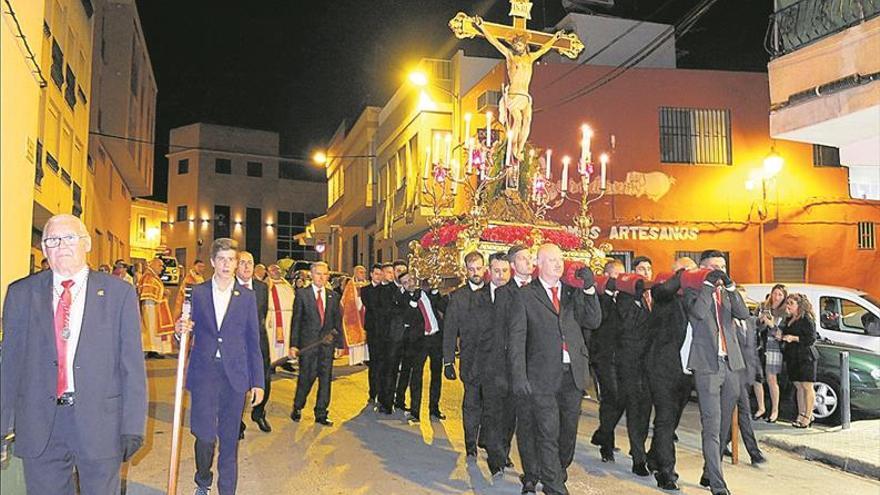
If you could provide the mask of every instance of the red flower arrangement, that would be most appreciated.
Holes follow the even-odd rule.
[[[481,240],[503,244],[510,244],[521,243],[530,248],[535,242],[531,234],[535,227],[528,226],[494,226],[485,228],[480,236]],[[419,241],[424,249],[434,245],[447,246],[456,240],[460,232],[464,230],[465,226],[458,224],[447,224],[439,228],[436,238],[433,233],[429,231]],[[562,249],[567,251],[580,249],[582,243],[578,236],[568,231],[555,229],[539,228],[544,241],[556,244]]]
[[[454,242],[457,238],[459,233],[465,229],[465,225],[455,224],[447,224],[439,227],[436,239],[433,232],[429,231],[421,238],[420,243],[423,248],[427,248],[434,245],[446,246]]]

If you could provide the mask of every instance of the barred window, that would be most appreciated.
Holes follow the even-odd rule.
[[[837,167],[841,166],[840,159],[839,148],[815,144],[812,146],[813,152],[813,165],[817,167]]]
[[[865,221],[867,222],[858,222],[858,250],[874,250],[876,246],[875,237],[875,230],[873,222]]]
[[[661,107],[659,113],[661,163],[706,164],[723,164],[730,165],[732,161],[731,123],[729,110]]]

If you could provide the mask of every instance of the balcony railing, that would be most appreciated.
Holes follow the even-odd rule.
[[[778,57],[794,51],[804,46],[868,20],[880,14],[880,0],[801,0],[775,12],[771,16],[765,44],[772,57]]]

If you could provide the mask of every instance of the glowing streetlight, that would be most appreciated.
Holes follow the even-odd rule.
[[[770,152],[764,159],[763,163],[764,173],[764,178],[769,179],[774,177],[782,170],[784,163],[784,159],[772,147]]]
[[[317,151],[313,156],[313,161],[318,165],[325,165],[327,162],[328,158],[325,152],[321,151]]]
[[[408,76],[409,81],[416,86],[421,87],[425,87],[428,83],[428,76],[424,72],[420,71],[412,71]]]

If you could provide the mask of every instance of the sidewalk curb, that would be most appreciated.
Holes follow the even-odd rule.
[[[764,435],[760,441],[774,447],[797,454],[803,457],[807,460],[818,461],[823,463],[850,473],[871,478],[876,480],[880,480],[880,465],[844,456],[838,455],[825,451],[803,445],[798,443],[789,441],[788,437],[772,435]]]

